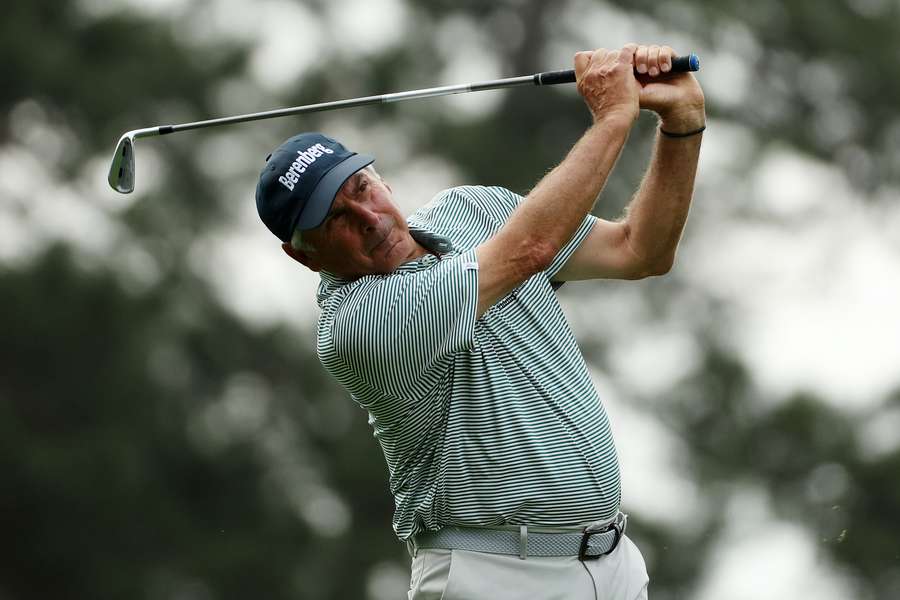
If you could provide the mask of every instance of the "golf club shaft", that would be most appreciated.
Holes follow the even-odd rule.
[[[134,143],[137,139],[208,127],[246,122],[285,116],[400,101],[410,99],[434,97],[460,93],[527,85],[543,86],[576,82],[574,70],[564,70],[539,73],[531,75],[473,83],[445,86],[328,102],[266,111],[180,124],[149,127],[126,132],[120,137],[108,174],[108,182],[113,189],[121,193],[130,193],[134,190],[135,167]],[[695,54],[673,58],[671,72],[699,71],[699,60]]]
[[[434,97],[462,93],[528,85],[538,86],[574,83],[576,79],[574,70],[561,70],[509,78],[473,83],[444,86],[349,99],[266,111],[180,124],[159,126],[156,134],[160,135],[214,126],[240,123],[277,117],[394,102],[411,99]],[[675,57],[672,62],[672,72],[699,71],[699,60],[695,54],[685,56]],[[154,135],[152,128],[148,128],[142,136]]]

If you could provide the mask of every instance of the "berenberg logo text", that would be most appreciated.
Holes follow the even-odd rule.
[[[289,167],[283,176],[279,177],[278,181],[289,190],[293,191],[295,184],[299,181],[300,175],[304,173],[311,164],[315,162],[317,158],[323,156],[323,154],[334,154],[333,150],[324,146],[322,143],[318,143],[303,150],[297,151],[298,157]]]

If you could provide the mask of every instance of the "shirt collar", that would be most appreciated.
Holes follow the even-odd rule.
[[[413,239],[432,253],[442,255],[453,251],[454,247],[450,239],[445,236],[439,235],[424,227],[410,224],[408,228]],[[326,271],[320,271],[320,282],[317,293],[318,306],[322,307],[329,297],[336,291],[344,286],[357,280],[348,280]],[[428,263],[437,259],[431,254],[426,254],[411,261],[401,264],[395,272],[413,271],[422,263]]]

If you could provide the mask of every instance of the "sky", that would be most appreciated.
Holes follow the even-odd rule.
[[[626,505],[649,520],[680,523],[703,510],[703,494],[678,465],[684,450],[676,436],[631,400],[665,395],[667,389],[697,368],[698,347],[690,328],[695,319],[690,292],[712,296],[728,308],[721,339],[745,359],[764,402],[776,402],[792,391],[811,390],[848,414],[869,415],[867,442],[873,454],[895,449],[900,413],[878,413],[883,396],[900,385],[900,320],[896,308],[900,284],[900,203],[874,202],[853,187],[841,171],[792,149],[755,138],[753,132],[731,122],[710,121],[703,143],[694,204],[674,271],[669,276],[684,282],[687,292],[673,299],[666,322],[648,322],[645,288],[634,282],[598,285],[589,304],[581,294],[564,291],[559,296],[580,342],[600,337],[614,348],[608,372],[592,367],[593,379],[611,415],[622,461]],[[137,192],[127,197],[111,192],[105,181],[109,156],[97,156],[79,176],[65,181],[39,158],[63,152],[73,135],[30,100],[20,104],[9,116],[14,143],[0,150],[0,195],[7,199],[0,210],[0,263],[25,264],[52,240],[66,240],[76,247],[83,265],[111,265],[135,291],[154,283],[160,270],[149,250],[135,246],[116,217],[132,203],[144,201],[164,165],[151,139],[138,142]],[[281,324],[309,337],[318,314],[313,295],[319,278],[290,260],[260,222],[248,195],[254,183],[246,179],[266,147],[277,144],[262,126],[243,148],[224,129],[203,143],[222,160],[206,166],[224,177],[223,193],[235,197],[227,223],[201,237],[186,259],[211,283],[228,309],[258,328]],[[852,584],[819,554],[811,531],[776,520],[763,491],[744,488],[732,497],[734,517],[697,589],[697,598],[839,598],[852,596]],[[258,88],[274,94],[295,82],[314,61],[327,59],[317,42],[323,35],[303,6],[279,0],[245,4],[213,1],[204,21],[173,18],[173,27],[194,44],[223,35],[251,42],[255,46],[248,79],[226,82],[219,97],[222,114],[271,108],[254,104]],[[470,182],[437,155],[412,156],[399,133],[372,122],[362,127],[358,119],[328,119],[328,130],[351,147],[376,154],[380,171],[392,185],[401,208],[409,214],[443,188]],[[327,3],[327,23],[348,42],[338,52],[365,54],[402,42],[404,29],[419,17],[400,0],[373,2]],[[438,51],[453,60],[433,80],[414,83],[418,88],[511,75],[492,57],[489,34],[471,21],[455,17],[438,27]],[[699,76],[710,104],[734,105],[750,88],[739,55],[754,52],[753,35],[735,24],[727,45],[710,49],[694,44],[704,64]],[[646,20],[597,7],[563,16],[585,31],[616,31],[606,45],[663,35],[686,46],[695,42]],[[507,92],[495,91],[427,101],[464,119],[490,112]],[[122,6],[159,17],[187,11],[187,0],[106,2],[83,0],[85,11],[98,16]],[[387,597],[406,575],[387,563],[369,577],[371,598]],[[749,180],[733,183],[751,148],[764,148],[766,157]],[[568,39],[551,43],[547,64],[564,66],[576,49]],[[766,539],[747,523],[770,522]],[[32,181],[47,181],[47,193],[34,196]],[[218,256],[218,269],[205,268],[208,256]],[[515,19],[510,18],[506,30],[515,37]]]

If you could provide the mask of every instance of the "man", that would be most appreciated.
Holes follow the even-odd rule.
[[[287,141],[269,158],[256,191],[261,220],[282,240],[286,254],[320,274],[318,353],[323,364],[367,411],[388,465],[395,503],[394,530],[413,555],[410,599],[602,598],[630,600],[647,597],[647,572],[639,551],[624,534],[617,459],[607,418],[552,289],[562,281],[597,278],[635,279],[666,273],[671,267],[689,207],[705,118],[703,93],[692,74],[668,74],[674,52],[670,47],[628,45],[617,51],[578,52],[575,57],[576,82],[594,122],[561,162],[524,199],[505,189],[469,186],[446,190],[405,220],[393,202],[390,187],[371,167],[374,158],[353,153],[321,134],[302,134]],[[660,116],[660,131],[646,175],[621,222],[609,222],[589,215],[618,157],[641,107]]]

